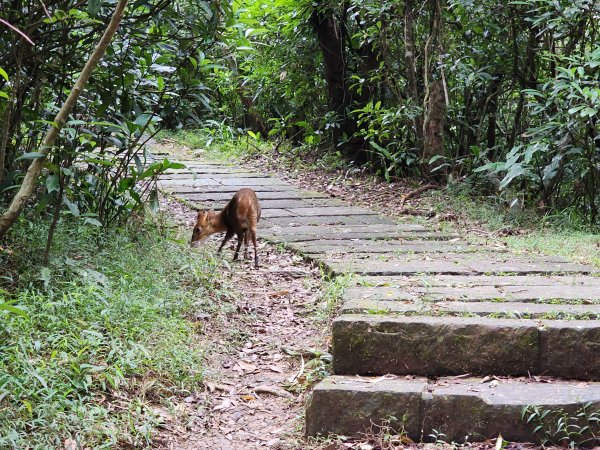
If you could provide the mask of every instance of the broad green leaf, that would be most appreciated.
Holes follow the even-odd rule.
[[[102,223],[96,219],[92,218],[85,218],[84,223],[85,224],[87,224],[98,227],[102,227]]]
[[[46,181],[47,192],[50,193],[57,191],[59,191],[59,175],[57,174],[52,174],[47,176]]]
[[[68,207],[69,211],[73,216],[78,217],[80,214],[79,208],[77,204],[72,202],[65,196],[63,200],[63,203]]]
[[[87,10],[88,14],[92,17],[96,16],[100,10],[102,2],[102,0],[88,0]]]
[[[7,302],[3,302],[5,303],[0,303],[0,311],[5,311],[22,316],[23,317],[28,317],[27,313],[22,309]]]
[[[46,157],[46,154],[38,152],[31,152],[29,153],[25,153],[16,159],[17,160],[24,160],[41,158]]]

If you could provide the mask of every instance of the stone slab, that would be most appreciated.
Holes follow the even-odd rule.
[[[274,226],[287,227],[295,227],[308,225],[313,226],[338,225],[351,225],[386,224],[392,224],[393,222],[382,217],[374,215],[358,216],[336,215],[318,215],[313,216],[296,216],[292,219],[284,218],[274,218],[271,222]]]
[[[560,285],[522,286],[496,286],[492,285],[447,287],[443,286],[424,287],[417,285],[409,285],[400,287],[394,287],[382,286],[374,287],[356,286],[347,288],[343,298],[347,300],[359,300],[363,299],[378,300],[395,300],[418,299],[430,301],[459,300],[473,302],[492,300],[499,302],[513,301],[528,302],[547,302],[557,300],[586,300],[592,303],[600,303],[600,291],[599,286],[566,286]]]
[[[265,228],[265,237],[270,240],[277,242],[288,243],[311,241],[319,241],[323,239],[332,239],[345,240],[358,239],[381,240],[391,240],[398,239],[409,240],[413,239],[422,240],[428,239],[435,240],[449,240],[455,238],[457,235],[434,232],[405,230],[399,229],[387,231],[370,231],[371,226],[362,226],[362,230],[336,231],[344,227],[328,226],[329,227],[313,226],[314,232],[302,232],[298,230],[302,227],[290,227],[284,228],[279,225],[277,226],[272,225]],[[317,254],[314,259],[322,263],[322,257]]]
[[[298,227],[294,230],[294,234],[313,234],[318,235],[321,233],[326,234],[330,234],[334,233],[341,236],[344,239],[350,240],[355,238],[348,237],[354,232],[364,231],[375,235],[379,233],[392,233],[396,232],[409,233],[415,233],[424,232],[433,233],[430,229],[421,225],[408,223],[400,223],[398,224],[381,224],[371,225],[367,228],[361,225],[357,226],[335,226],[329,227],[325,230],[320,226],[310,226],[310,225]],[[273,228],[274,232],[287,230],[283,227],[277,227]],[[331,238],[323,238],[326,239],[333,239]]]
[[[424,315],[465,316],[475,316],[513,318],[548,319],[558,319],[563,318],[592,320],[600,318],[600,303],[588,305],[584,304],[525,303],[521,302],[490,302],[434,301],[436,302],[417,300],[375,300],[366,298],[362,300],[354,299],[344,301],[340,308],[339,313],[344,314],[353,314]]]
[[[340,202],[334,199],[330,199],[324,195],[316,193],[298,192],[290,190],[286,190],[284,191],[264,191],[260,192],[259,201],[270,200],[280,200],[284,201],[291,200],[313,200],[309,203],[316,204],[314,200],[326,201],[338,205]],[[197,201],[228,201],[235,192],[228,187],[224,192],[208,192],[204,193],[197,191],[195,191],[186,195],[186,199]]]
[[[342,315],[333,320],[332,337],[333,368],[335,374],[385,374],[442,376],[468,373],[487,374],[516,374],[539,373],[538,353],[539,349],[537,323],[532,320],[519,320],[464,317],[392,317],[377,315]]]
[[[370,211],[363,208],[348,206],[330,206],[325,204],[318,207],[301,207],[289,206],[288,209],[300,216],[305,216],[309,217],[316,216],[332,215],[355,216],[377,216],[377,212]],[[393,220],[378,216],[385,219],[387,223],[394,224]]]
[[[225,186],[220,184],[197,186],[187,185],[181,185],[173,184],[169,186],[164,186],[159,183],[160,188],[166,192],[186,198],[188,194],[192,195],[204,193],[222,193],[232,195],[240,189],[250,187],[246,185],[231,185]],[[279,192],[283,193],[296,192],[292,187],[284,185],[269,186],[265,185],[256,185],[251,187],[258,195],[264,192]]]
[[[544,321],[540,329],[540,345],[543,358],[540,358],[540,369],[542,373],[554,373],[559,366],[563,375],[571,378],[600,380],[600,321]]]
[[[463,254],[452,258],[421,260],[408,257],[403,260],[399,259],[392,259],[385,261],[374,258],[362,258],[358,255],[347,256],[343,258],[336,258],[329,254],[321,261],[334,273],[355,273],[366,275],[386,276],[393,275],[426,274],[461,275],[474,274],[511,274],[515,275],[538,274],[589,274],[598,273],[598,269],[594,267],[571,263],[521,258],[515,256],[514,260],[502,261],[495,258],[493,254],[487,259],[468,259]]]
[[[368,430],[372,425],[372,420],[379,424],[393,416],[398,418],[389,425],[399,428],[403,425],[410,434],[417,434],[420,426],[422,396],[427,384],[427,380],[397,380],[393,383],[366,378],[330,376],[315,386],[306,408],[306,432],[310,436],[334,434],[343,435],[357,435]],[[401,410],[399,416],[393,413]]]
[[[483,317],[419,316],[400,316],[344,314],[334,319],[332,344],[334,360],[333,367],[336,374],[385,374],[441,376],[465,373],[507,375],[541,374],[558,377],[600,380],[600,322],[596,320],[550,320],[500,319]]]
[[[481,378],[441,378],[435,381],[422,378],[409,380],[396,377],[378,377],[330,376],[315,386],[308,401],[306,419],[306,433],[311,436],[332,434],[359,437],[374,425],[379,426],[393,418],[388,424],[396,432],[404,431],[415,442],[432,440],[431,434],[444,433],[443,440],[457,443],[482,441],[497,438],[500,433],[506,441],[541,443],[544,434],[535,432],[536,423],[528,424],[522,418],[522,410],[527,407],[536,407],[542,411],[564,411],[573,417],[587,405],[587,410],[592,412],[600,409],[600,383],[587,383],[560,381],[545,383],[532,382],[527,379],[501,379],[495,388],[481,382]],[[592,431],[598,436],[600,431],[596,422]],[[600,444],[592,440],[587,445],[592,446]],[[556,417],[549,413],[550,419],[556,421]]]
[[[412,276],[357,276],[352,279],[352,284],[357,286],[370,287],[380,286],[391,287],[419,286],[426,287],[458,287],[491,286],[497,287],[506,286],[573,286],[600,287],[600,277],[580,275],[527,275],[521,276],[509,275],[472,275],[466,276],[432,275],[424,274],[416,277]]]
[[[168,169],[161,175],[161,179],[164,175],[181,174],[202,174],[223,175],[227,175],[239,173],[244,174],[248,174],[249,172],[245,170],[241,169],[236,169],[219,166],[199,165],[201,166],[189,165],[186,164],[186,169]],[[267,176],[263,174],[262,176]]]
[[[274,209],[271,208],[267,209],[261,209],[261,218],[264,219],[276,218],[285,217],[292,217],[296,216],[295,214],[287,210],[283,209]]]
[[[253,188],[256,186],[282,186],[291,187],[290,184],[281,180],[273,178],[223,178],[214,177],[210,178],[171,179],[160,180],[160,186],[213,186],[217,185],[222,186],[236,186],[238,190],[242,187],[248,187]]]
[[[443,253],[450,252],[454,253],[463,252],[479,252],[489,250],[484,247],[469,245],[463,241],[405,241],[401,240],[387,241],[378,241],[362,239],[354,240],[339,240],[330,239],[317,241],[307,242],[299,244],[290,244],[290,248],[310,254],[317,258],[319,254],[356,254],[365,253],[374,254],[423,253]]]
[[[288,205],[298,206],[302,206],[311,207],[311,205],[302,199],[277,200],[267,199],[259,199],[261,209],[283,209],[288,210]],[[204,201],[208,204],[214,205],[221,208],[225,206],[227,202],[231,199],[232,195],[228,195],[226,199],[215,201]],[[293,212],[289,209],[289,216],[298,216],[298,214]]]
[[[243,179],[252,178],[267,178],[274,179],[269,176],[261,173],[245,172],[235,172],[225,171],[215,172],[215,169],[206,169],[202,170],[184,170],[171,173],[167,173],[160,176],[160,180],[180,180],[213,179],[245,178]]]

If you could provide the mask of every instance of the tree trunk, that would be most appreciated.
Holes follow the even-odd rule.
[[[489,93],[489,101],[487,109],[488,122],[487,133],[487,146],[489,150],[496,146],[497,138],[497,123],[498,101],[503,79],[503,74],[496,74],[495,78],[491,83]]]
[[[423,134],[424,138],[422,157],[424,174],[431,174],[441,161],[433,165],[429,163],[432,157],[445,155],[443,135],[446,112],[446,96],[444,86],[441,59],[443,53],[442,42],[442,13],[440,0],[431,0],[431,30],[424,49],[424,66],[423,75],[425,87]],[[438,69],[434,66],[439,61]]]
[[[445,98],[443,90],[443,85],[441,80],[436,80],[431,83],[428,99],[426,103],[426,113],[423,126],[424,136],[423,158],[424,164],[428,164],[429,161],[433,156],[445,154],[444,147],[443,134],[446,112]],[[434,169],[437,164],[433,164]],[[432,170],[430,166],[428,172]]]
[[[230,69],[235,77],[237,86],[236,91],[244,109],[243,116],[244,126],[260,133],[263,138],[267,137],[268,131],[267,127],[263,118],[257,110],[253,99],[247,95],[243,85],[242,84],[237,63],[233,58],[228,58],[228,64]]]
[[[317,38],[322,51],[325,80],[328,90],[329,108],[336,113],[340,120],[339,127],[334,127],[332,131],[335,144],[342,143],[340,147],[345,157],[353,159],[356,163],[361,164],[368,160],[368,155],[364,149],[364,140],[353,136],[358,128],[355,120],[348,115],[347,109],[351,104],[352,98],[348,87],[346,78],[347,66],[345,52],[345,44],[342,26],[338,20],[332,12],[323,12],[317,5],[313,10],[310,21],[317,34]]]
[[[3,237],[18,217],[33,193],[38,178],[41,172],[48,153],[54,144],[62,127],[68,118],[70,112],[76,104],[77,100],[96,66],[104,54],[121,21],[128,0],[119,0],[112,17],[102,37],[86,63],[67,99],[54,119],[54,123],[50,128],[44,138],[39,152],[45,155],[34,160],[29,167],[21,186],[8,208],[0,218],[0,237]]]
[[[418,92],[417,79],[417,71],[415,53],[416,46],[415,42],[413,18],[414,0],[406,0],[404,14],[405,61],[408,90],[408,95],[414,107],[416,107],[421,104]],[[422,114],[417,114],[413,120],[413,125],[415,130],[417,151],[420,155],[423,150],[423,118]]]

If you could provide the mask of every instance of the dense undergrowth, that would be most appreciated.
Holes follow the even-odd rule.
[[[159,421],[152,408],[160,404],[168,406],[169,398],[189,391],[203,379],[202,350],[194,345],[194,324],[188,320],[197,302],[221,294],[218,280],[219,264],[209,256],[187,248],[158,226],[141,220],[130,222],[129,226],[100,231],[68,219],[60,223],[48,267],[42,267],[42,256],[48,224],[39,220],[23,221],[13,231],[7,247],[0,247],[1,283],[3,300],[24,311],[25,316],[0,311],[0,448],[62,448],[75,441],[83,448],[146,447]]]

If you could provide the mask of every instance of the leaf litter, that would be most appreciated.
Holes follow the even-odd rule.
[[[259,227],[261,269],[253,269],[249,261],[231,262],[231,249],[224,249],[223,256],[228,261],[230,269],[223,271],[224,285],[229,286],[234,293],[233,298],[202,299],[195,315],[198,332],[198,341],[190,344],[205,348],[206,366],[203,386],[186,397],[173,400],[173,408],[180,412],[171,416],[172,421],[165,421],[156,442],[160,448],[225,450],[270,448],[284,450],[315,448],[303,440],[304,401],[310,386],[321,378],[311,373],[310,360],[317,360],[319,369],[325,367],[327,359],[319,357],[327,355],[328,327],[324,304],[320,304],[322,283],[319,269],[303,260],[300,256],[281,251],[261,240]],[[195,213],[184,204],[168,199],[163,201],[163,207],[167,208],[171,220],[178,222],[187,231]],[[222,236],[217,236],[211,244],[213,252]]]

